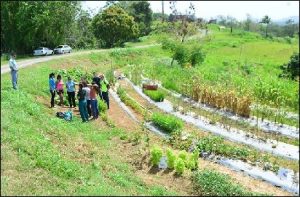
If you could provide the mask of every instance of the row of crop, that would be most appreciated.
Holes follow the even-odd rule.
[[[158,89],[159,90],[149,90],[143,89],[143,92],[150,98],[154,101],[157,102],[161,102],[163,101],[165,96],[163,92],[162,91]]]
[[[201,170],[199,168],[199,161],[198,159],[199,155],[199,151],[197,150],[191,153],[185,151],[181,151],[177,154],[173,151],[171,149],[167,149],[166,154],[159,146],[154,146],[150,151],[150,161],[153,166],[161,167],[166,164],[168,164],[163,168],[167,168],[170,170],[175,170],[176,174],[181,175],[187,170],[193,171],[192,180],[193,186],[197,194],[202,195],[209,195],[224,196],[239,195],[248,196],[257,195],[261,196],[266,194],[260,194],[251,192],[246,189],[240,185],[233,182],[231,178],[227,175],[217,172],[217,171],[205,169]],[[166,160],[162,160],[162,158],[166,158]]]
[[[147,114],[146,113],[146,110],[140,106],[137,102],[127,95],[125,91],[122,87],[118,87],[117,92],[117,93],[119,96],[122,102],[129,106],[139,113],[143,115]]]
[[[201,82],[201,80],[199,76],[194,76],[192,80],[187,84],[183,85],[182,92],[184,94],[190,97],[195,101],[207,104],[218,109],[225,109],[234,113],[240,115],[244,117],[249,117],[250,115],[250,110],[251,112],[250,106],[252,102],[251,97],[246,95],[241,97],[242,96],[238,96],[234,90],[229,91],[227,90],[223,90],[217,89],[213,86],[209,86]]]
[[[178,148],[182,150],[189,150],[192,145],[201,152],[205,152],[208,154],[223,156],[231,158],[234,158],[249,162],[250,164],[257,165],[266,169],[271,170],[275,172],[279,169],[279,165],[282,166],[286,165],[286,161],[279,158],[271,155],[267,153],[261,153],[257,150],[246,147],[242,145],[235,145],[234,143],[225,141],[223,137],[208,135],[209,136],[199,138],[193,134],[189,136],[186,140],[182,140],[182,134],[184,124],[182,120],[172,115],[163,113],[153,113],[150,119],[154,125],[163,131],[170,134],[169,143],[174,147]],[[288,166],[292,169],[298,171],[296,162],[291,162]],[[277,146],[274,144],[274,148]]]
[[[181,140],[182,136],[183,122],[178,118],[174,116],[161,113],[153,113],[151,120],[154,124],[156,126],[166,133],[170,133],[169,143],[173,146],[181,149],[186,150],[190,149],[195,143],[194,148],[202,152],[206,152],[207,154],[211,154],[233,158],[251,162],[252,163],[258,162],[257,164],[267,169],[272,171],[277,172],[279,168],[278,162],[271,159],[270,155],[260,153],[256,150],[251,149],[239,146],[226,142],[223,137],[209,135],[198,139],[192,135],[187,138],[187,140]]]
[[[167,165],[167,166],[170,170],[174,170],[175,168],[176,173],[181,174],[187,169],[194,170],[198,168],[198,163],[199,153],[200,152],[196,151],[192,153],[189,153],[185,151],[180,151],[178,155],[176,157],[176,154],[170,149],[168,149],[166,153]],[[154,146],[150,151],[150,158],[151,164],[155,166],[159,166],[161,159],[163,156],[163,150],[157,146]]]

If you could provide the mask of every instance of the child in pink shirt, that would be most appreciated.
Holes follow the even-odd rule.
[[[57,75],[56,88],[57,94],[59,95],[60,101],[58,105],[63,105],[63,92],[64,94],[63,85],[64,84],[61,76],[62,75]]]

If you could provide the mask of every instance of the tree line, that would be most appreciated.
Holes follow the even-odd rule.
[[[183,43],[187,35],[192,35],[199,28],[205,28],[209,22],[195,16],[195,7],[191,4],[186,15],[179,13],[176,7],[176,1],[170,1],[169,5],[172,12],[169,16],[162,9],[162,13],[153,13],[148,1],[107,1],[105,6],[94,16],[89,12],[82,8],[81,2],[77,1],[43,1],[39,2],[29,1],[1,1],[1,53],[6,53],[14,51],[20,54],[30,54],[36,48],[42,46],[53,48],[60,44],[67,44],[74,48],[106,48],[118,46],[122,46],[124,42],[137,40],[139,37],[147,35],[152,31],[151,26],[153,20],[161,21],[160,28],[169,28],[179,36]],[[264,17],[261,21],[255,21],[247,14],[247,20],[238,22],[234,17],[228,16],[217,16],[217,24],[229,27],[233,31],[238,28],[247,31],[261,32],[267,36],[286,36],[293,37],[299,35],[299,25],[290,20],[283,26],[275,25],[268,16]]]
[[[38,47],[43,46],[53,48],[61,44],[67,44],[75,48],[98,48],[118,46],[122,45],[126,41],[133,40],[141,36],[149,34],[150,30],[150,24],[152,20],[152,12],[150,5],[147,1],[129,2],[112,2],[108,1],[106,6],[97,13],[93,18],[90,13],[82,8],[81,2],[77,1],[43,1],[39,2],[31,1],[24,2],[20,1],[1,1],[1,53],[8,53],[14,51],[20,54],[29,54]]]
[[[262,18],[260,20],[256,20],[252,18],[250,14],[246,14],[246,19],[243,21],[239,21],[233,17],[231,16],[226,16],[220,15],[216,17],[216,22],[217,24],[225,26],[231,29],[231,33],[234,29],[241,29],[245,31],[248,31],[261,33],[265,35],[265,37],[292,37],[299,36],[299,23],[297,23],[293,20],[292,19],[288,19],[285,23],[285,24],[280,25],[273,22],[271,18],[267,15],[266,15]]]

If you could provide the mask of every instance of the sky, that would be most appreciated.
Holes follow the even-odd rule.
[[[180,12],[185,13],[189,6],[190,2],[192,2],[195,6],[196,13],[196,17],[199,17],[207,19],[215,18],[218,15],[222,15],[226,16],[229,15],[234,17],[240,20],[245,20],[247,12],[254,18],[260,19],[264,16],[267,15],[273,20],[285,18],[292,16],[299,16],[299,1],[181,1],[177,1],[177,7]],[[84,1],[82,4],[84,9],[90,9],[94,10],[94,13],[97,13],[99,9],[105,5],[106,1]],[[162,1],[149,1],[152,11],[161,13]],[[170,14],[169,1],[164,1],[165,14]]]

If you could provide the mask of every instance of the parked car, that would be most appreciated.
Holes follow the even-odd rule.
[[[72,49],[70,46],[66,45],[61,45],[57,46],[54,50],[54,53],[57,54],[71,53]]]
[[[46,55],[44,56],[48,55],[52,55],[53,54],[53,50],[50,49],[45,47],[41,47],[37,48],[37,49],[33,51],[33,55],[35,56],[42,55]]]

